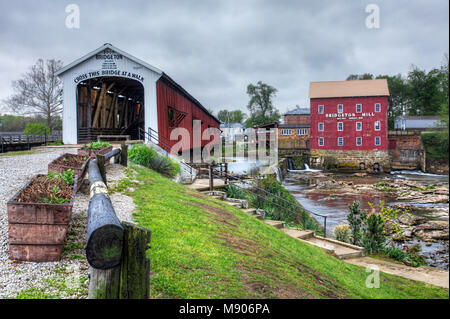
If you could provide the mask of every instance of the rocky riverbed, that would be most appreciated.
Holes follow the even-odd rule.
[[[305,208],[318,213],[327,213],[327,222],[333,226],[345,223],[349,205],[355,200],[360,201],[362,208],[371,211],[379,210],[380,206],[391,207],[399,212],[396,218],[390,221],[393,231],[390,236],[395,245],[405,250],[418,243],[421,247],[421,253],[426,259],[428,265],[442,267],[448,269],[449,261],[449,190],[448,177],[428,174],[403,177],[407,173],[386,175],[374,175],[365,173],[343,174],[337,174],[325,172],[318,172],[296,171],[288,174],[284,183],[301,204],[306,204]]]

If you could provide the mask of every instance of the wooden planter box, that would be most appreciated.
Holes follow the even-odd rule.
[[[77,154],[79,155],[88,157],[92,159],[95,159],[97,154],[105,155],[105,154],[109,152],[113,149],[112,146],[109,146],[109,147],[97,150],[87,149],[83,149],[81,148],[77,150]]]
[[[63,165],[57,164],[57,161],[62,158],[69,156],[81,156],[67,153],[65,153],[53,161],[48,165],[48,171],[55,171],[61,173],[69,169],[73,169],[74,171],[74,176],[76,175],[78,176],[77,183],[77,190],[81,187],[82,183],[83,180],[87,172],[89,157],[85,155],[87,159],[84,162],[81,167],[70,166],[68,165]]]
[[[31,184],[31,181],[15,194],[14,196],[7,204],[9,231],[9,255],[11,260],[40,262],[57,261],[61,259],[62,251],[68,226],[71,220],[73,204],[76,193],[77,185],[77,177],[74,181],[72,200],[68,203],[63,204],[31,203],[17,202],[16,198],[20,195],[21,192]]]

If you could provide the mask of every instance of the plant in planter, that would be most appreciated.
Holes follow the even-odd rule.
[[[80,187],[85,176],[87,172],[89,158],[86,156],[65,153],[53,161],[48,165],[48,169],[49,173],[53,171],[65,174],[69,170],[74,171],[74,175],[78,175],[78,188]]]
[[[108,142],[98,141],[96,142],[92,142],[88,144],[77,150],[77,154],[82,156],[86,156],[94,160],[97,154],[101,154],[103,155],[111,151],[112,149],[112,145]]]
[[[44,261],[56,261],[60,259],[67,229],[71,219],[74,198],[76,193],[77,177],[72,170],[67,170],[62,173],[51,172],[47,175],[35,175],[27,185],[17,192],[7,204],[9,231],[9,256],[13,260],[43,262]]]

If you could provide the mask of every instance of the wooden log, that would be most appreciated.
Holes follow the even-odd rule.
[[[93,120],[95,116],[96,110],[100,96],[100,91],[93,89],[92,88],[93,97],[92,95],[91,107],[92,105],[91,114],[91,120],[90,127],[93,127]]]
[[[105,156],[102,154],[97,154],[96,157],[96,162],[98,166],[100,173],[102,177],[102,179],[106,186],[107,186],[106,174],[105,163]]]
[[[146,250],[150,248],[149,245],[151,237],[151,232],[147,229],[128,222],[121,222],[124,229],[124,241],[120,273],[120,284],[119,299],[149,299],[150,275],[150,261],[146,256]]]
[[[212,191],[213,191],[213,169],[212,165],[209,165],[208,169],[209,177],[209,190]]]
[[[88,299],[119,299],[120,283],[120,265],[113,268],[103,270],[90,267],[90,272],[89,274],[90,278],[88,294]]]
[[[115,83],[113,82],[107,87],[106,88],[106,83],[103,83],[102,86],[98,103],[95,116],[94,115],[94,119],[93,123],[95,124],[92,126],[98,128],[100,123],[99,119],[101,111],[104,109],[104,100],[107,92],[113,87]]]
[[[96,161],[90,161],[89,168],[90,194],[90,200],[88,210],[87,243],[86,248],[86,258],[91,267],[98,269],[109,269],[117,266],[120,262],[122,252],[123,236],[123,228],[115,213],[114,209],[107,193],[107,189],[99,170]]]
[[[87,99],[87,104],[88,102],[87,109],[87,127],[90,128],[91,128],[92,122],[91,124],[92,100],[92,95],[91,82],[92,81],[88,80],[88,84]]]
[[[107,93],[106,93],[104,98],[103,103],[101,114],[101,127],[103,128],[107,128],[107,119],[112,99],[112,96]]]
[[[127,165],[128,146],[127,144],[121,144],[121,148],[120,163],[121,165],[126,167]]]
[[[106,83],[102,83],[102,85],[100,90],[101,91],[97,93],[98,95],[98,99],[96,102],[95,109],[95,113],[94,118],[91,126],[95,128],[98,127],[97,123],[100,115],[101,107],[104,94],[104,93],[106,89]]]

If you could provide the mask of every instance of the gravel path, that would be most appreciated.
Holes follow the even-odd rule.
[[[87,209],[89,201],[89,194],[78,192],[74,202],[71,223],[68,230],[62,260],[58,262],[47,262],[41,263],[10,261],[8,253],[8,232],[7,201],[33,176],[37,174],[46,174],[48,164],[63,153],[76,153],[76,148],[48,148],[29,155],[5,156],[0,156],[0,298],[86,298],[88,283],[88,265],[85,258],[84,249],[86,241]],[[131,198],[120,193],[114,193],[110,196],[119,219],[132,221],[131,211],[135,208]],[[112,181],[111,186],[122,178],[126,177],[123,169],[120,165],[112,164],[107,167],[107,179]]]

